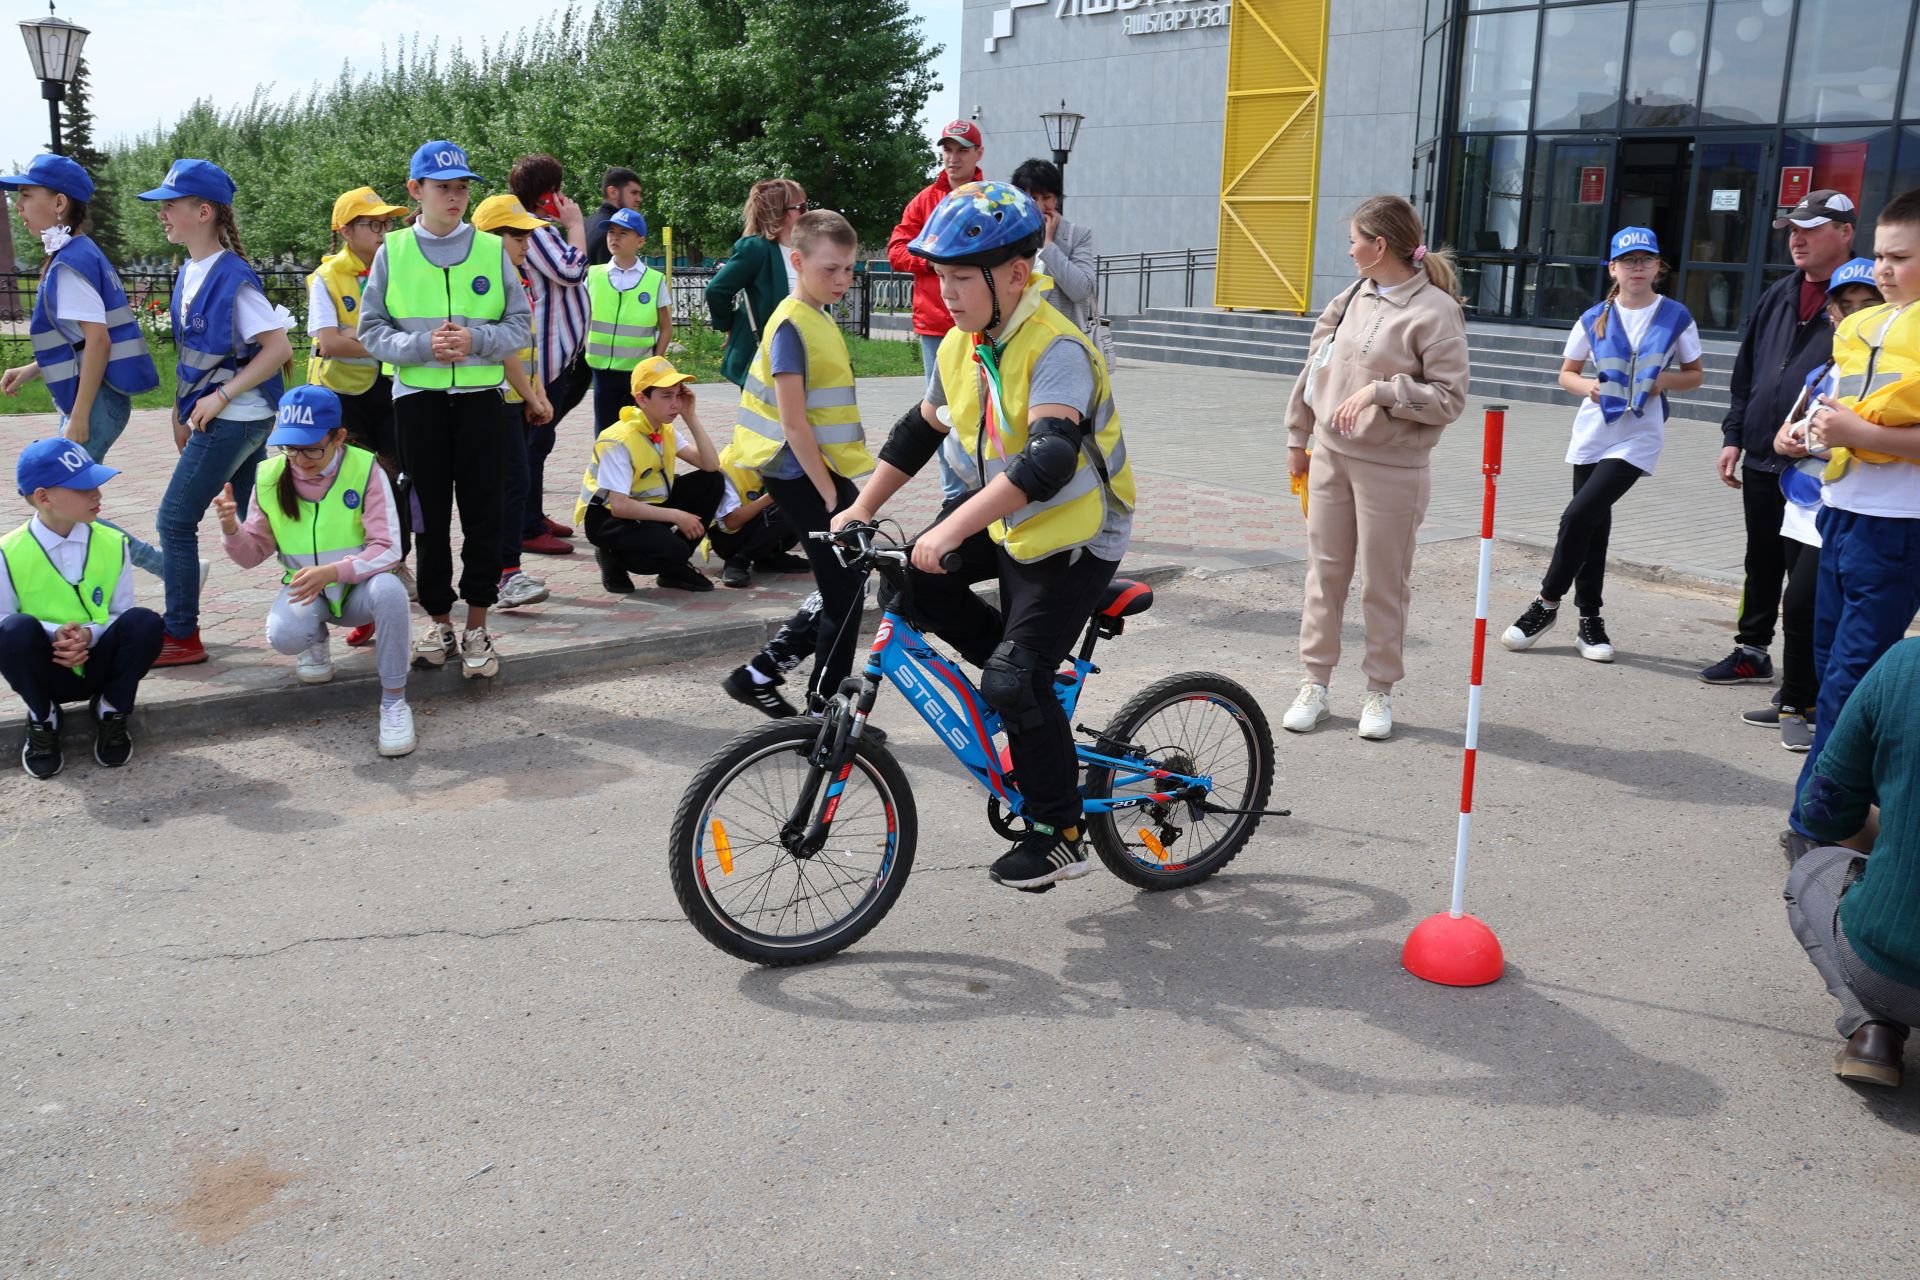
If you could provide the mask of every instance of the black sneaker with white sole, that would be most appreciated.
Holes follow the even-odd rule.
[[[740,666],[730,673],[723,682],[724,691],[736,701],[753,708],[774,719],[790,718],[798,714],[798,710],[777,691],[776,686],[785,682],[777,676],[767,683],[755,683],[748,666]]]
[[[28,719],[27,731],[21,752],[21,762],[26,774],[38,780],[48,780],[62,771],[64,760],[59,742],[57,721],[40,722]]]
[[[1504,646],[1511,651],[1522,651],[1531,647],[1541,635],[1556,623],[1558,615],[1558,607],[1550,607],[1542,600],[1536,599],[1521,617],[1504,632],[1501,639]]]
[[[996,883],[1017,889],[1033,889],[1090,874],[1093,868],[1080,828],[1061,829],[1037,823],[1008,852],[994,862],[989,870],[989,877]]]
[[[133,744],[129,730],[129,714],[124,712],[102,712],[97,701],[93,708],[97,725],[94,757],[99,765],[110,768],[120,767],[129,762],[133,754]]]
[[[1711,684],[1767,683],[1774,678],[1774,668],[1767,651],[1737,643],[1731,653],[1725,658],[1700,672],[1700,681]]]
[[[1600,663],[1611,663],[1615,657],[1615,651],[1607,634],[1602,618],[1598,615],[1588,615],[1580,619],[1576,640],[1577,649],[1583,658]]]
[[[600,572],[603,589],[610,593],[619,595],[632,594],[635,589],[634,581],[621,564],[604,548],[596,547],[595,554],[596,564]]]

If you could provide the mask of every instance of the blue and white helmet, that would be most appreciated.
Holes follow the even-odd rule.
[[[988,181],[968,183],[954,189],[934,210],[920,234],[908,245],[909,252],[929,261],[948,265],[993,267],[1037,251],[1044,239],[1044,218],[1028,194],[1006,183]]]

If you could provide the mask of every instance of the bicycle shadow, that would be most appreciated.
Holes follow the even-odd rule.
[[[1112,1018],[1127,1010],[1161,1011],[1208,1026],[1243,1043],[1267,1072],[1341,1094],[1427,1096],[1473,1103],[1578,1106],[1603,1114],[1699,1115],[1719,1107],[1724,1090],[1700,1073],[1641,1054],[1602,1026],[1531,985],[1515,965],[1497,985],[1472,991],[1428,985],[1401,970],[1398,940],[1366,933],[1409,918],[1408,903],[1387,891],[1327,877],[1257,874],[1224,876],[1203,888],[1147,895],[1067,921],[1068,932],[1088,944],[1068,949],[1058,978],[1037,968],[995,958],[943,952],[851,953],[812,969],[756,971],[741,978],[742,995],[780,1013],[858,1022],[922,1023],[1040,1016]],[[1328,1056],[1279,1038],[1274,1023],[1317,1012],[1349,1015],[1371,1033],[1341,1034]],[[1353,1067],[1353,1044],[1377,1046],[1364,1056],[1397,1064],[1445,1059],[1431,1067]],[[1335,947],[1306,945],[1303,938],[1349,937]],[[1383,1034],[1401,1043],[1383,1054],[1378,1048]]]

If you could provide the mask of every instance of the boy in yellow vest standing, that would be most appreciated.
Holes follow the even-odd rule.
[[[1019,189],[991,181],[960,186],[935,209],[910,251],[932,263],[955,324],[941,345],[925,399],[900,418],[881,453],[878,470],[862,495],[834,524],[870,520],[905,482],[939,452],[967,479],[971,492],[947,502],[937,523],[917,539],[913,556],[914,602],[932,630],[982,669],[980,692],[1002,718],[1032,827],[988,872],[997,883],[1034,892],[1092,871],[1082,832],[1077,760],[1069,722],[1054,693],[1054,674],[1100,600],[1128,545],[1135,491],[1105,363],[1079,328],[1045,299],[1053,283],[1034,269],[1046,225],[1036,205]],[[973,595],[971,583],[998,579],[1000,610]],[[957,551],[960,571],[943,573],[942,559]]]
[[[391,232],[375,256],[363,291],[359,340],[368,352],[395,368],[394,417],[400,458],[420,505],[421,525],[414,530],[419,602],[431,619],[413,648],[415,666],[440,667],[457,655],[463,677],[486,678],[498,673],[499,661],[487,629],[488,610],[498,600],[505,435],[501,393],[507,358],[529,345],[532,310],[500,238],[465,223],[473,174],[464,151],[449,141],[430,141],[413,155],[407,192],[420,206],[415,225]],[[464,633],[456,640],[450,614],[456,598],[452,575],[451,523],[457,500],[463,533],[459,595],[467,604]]]
[[[631,405],[630,374],[643,358],[666,355],[672,334],[671,306],[662,273],[639,260],[647,236],[647,223],[639,212],[621,208],[604,224],[612,262],[590,267],[587,279],[590,313],[584,356],[593,378],[593,405],[596,432],[615,423],[623,409]]]
[[[390,469],[394,458],[391,381],[358,339],[362,290],[371,263],[395,220],[405,217],[405,209],[385,203],[372,188],[363,186],[342,194],[334,204],[331,221],[336,247],[308,278],[308,330],[313,340],[307,367],[307,383],[331,389],[339,397],[343,424],[353,444],[380,456]]]
[[[774,503],[785,516],[810,562],[823,603],[809,694],[829,698],[849,674],[862,619],[862,575],[839,564],[830,546],[807,535],[828,530],[833,514],[848,507],[860,492],[854,482],[874,470],[858,411],[851,363],[839,328],[826,311],[851,288],[858,239],[851,225],[837,212],[816,209],[794,223],[790,260],[796,268],[795,290],[772,311],[744,383],[733,440],[737,465],[759,472]]]
[[[682,374],[662,356],[643,359],[630,374],[632,403],[595,439],[574,515],[594,546],[604,588],[617,595],[634,591],[630,573],[654,574],[659,587],[702,592],[713,590],[712,581],[689,563],[718,507],[722,490],[717,451],[697,416],[691,375]],[[680,440],[675,420],[685,423],[688,438]]]
[[[58,734],[60,703],[90,700],[96,723],[95,759],[105,768],[125,765],[133,753],[128,724],[138,687],[159,654],[165,631],[158,613],[135,605],[128,539],[116,529],[99,522],[102,484],[120,472],[95,462],[84,446],[60,438],[34,441],[22,451],[16,467],[17,488],[36,515],[0,540],[0,674],[25,702],[29,725],[20,756],[26,773],[39,780],[54,777],[64,765]]]

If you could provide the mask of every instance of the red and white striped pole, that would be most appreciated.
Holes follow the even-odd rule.
[[[1416,976],[1432,982],[1457,986],[1483,985],[1499,979],[1505,962],[1499,941],[1490,927],[1464,911],[1465,881],[1472,820],[1472,806],[1480,720],[1492,559],[1496,490],[1501,464],[1506,405],[1492,405],[1486,409],[1482,466],[1484,481],[1472,659],[1450,911],[1432,915],[1415,927],[1403,947],[1402,965]]]

